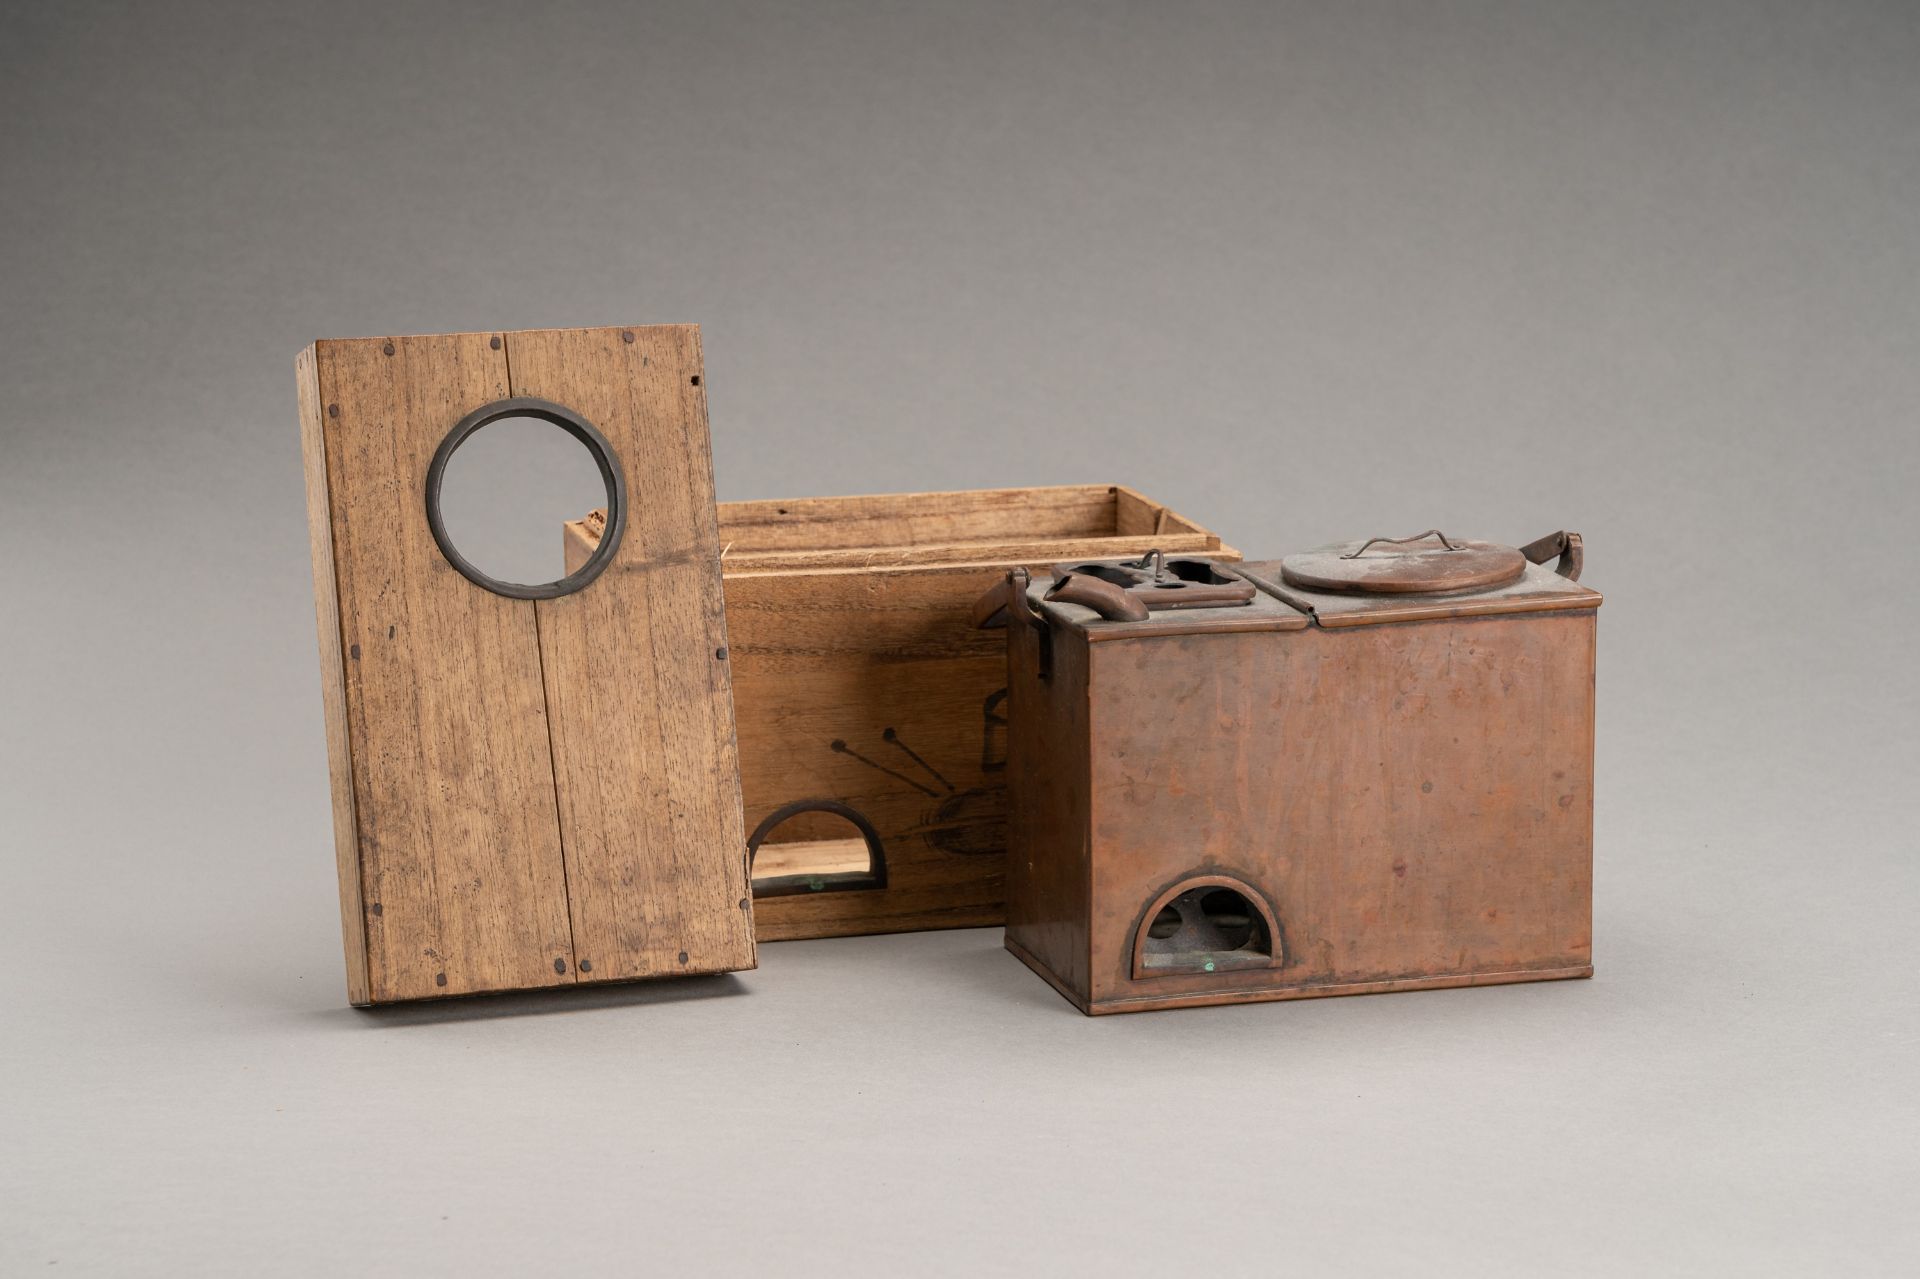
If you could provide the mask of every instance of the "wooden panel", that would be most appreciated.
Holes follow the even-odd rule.
[[[1069,559],[1137,557],[1155,549],[1171,554],[1205,554],[1219,558],[1237,558],[1237,552],[1221,546],[1219,537],[1209,534],[1166,534],[1149,537],[1093,536],[1031,540],[1015,542],[953,543],[901,547],[867,547],[815,552],[733,552],[722,560],[727,573],[842,569],[849,570],[966,564],[981,565],[1025,565]]]
[[[1146,537],[1172,543],[1194,536],[1211,536],[1205,528],[1165,506],[1128,487],[1115,485],[1115,533],[1121,536]],[[1175,548],[1170,544],[1162,548],[1172,553]]]
[[[869,848],[864,838],[856,836],[851,838],[815,839],[789,843],[764,845],[759,851],[753,864],[753,878],[756,883],[764,880],[803,875],[826,876],[867,871],[871,864]]]
[[[296,357],[296,376],[322,679],[323,710],[330,779],[349,1001],[357,1006],[371,1002],[365,920],[347,721],[347,706],[327,473],[324,421],[313,346],[309,346]]]
[[[1041,565],[1072,559],[1137,557],[1157,548],[1170,555],[1201,554],[1224,559],[1239,559],[1239,552],[1222,545],[1219,536],[1202,531],[1130,537],[1092,536],[1000,542],[961,542],[905,546],[856,547],[828,550],[743,551],[736,545],[724,552],[721,565],[728,575],[752,572],[789,572],[837,569],[856,570],[964,564],[985,565]],[[569,572],[584,562],[599,541],[600,512],[563,524],[563,547]]]
[[[617,555],[588,589],[537,604],[560,819],[581,980],[613,980],[669,973],[727,971],[754,964],[724,611],[698,331],[689,325],[630,329],[560,330],[509,334],[506,341],[514,392],[562,402],[598,426],[623,466],[632,510]]]
[[[1117,524],[1122,532],[1130,531],[1126,526],[1130,524],[1150,524],[1151,531],[1162,535],[1205,534],[1207,530],[1194,521],[1126,486],[1115,486]]]
[[[452,568],[432,540],[424,513],[424,479],[430,459],[446,432],[468,412],[509,394],[505,358],[485,334],[316,343],[316,401],[335,573],[315,583],[323,614],[326,594],[337,591],[341,652],[322,655],[341,675],[352,783],[350,804],[336,795],[337,810],[354,831],[358,877],[364,894],[368,996],[373,1002],[569,983],[574,972],[533,604],[483,591]]]
[[[722,512],[721,543],[739,550],[823,549],[1110,535],[1115,532],[1115,486],[1106,485],[903,494],[727,503]]]
[[[1092,905],[1089,851],[1092,794],[1089,731],[1089,648],[1083,643],[1044,639],[1032,627],[1007,630],[1012,733],[1006,946],[1083,1005],[1090,982],[1089,914]],[[1044,681],[1040,676],[1042,644],[1051,644],[1050,674]]]
[[[828,798],[850,805],[875,825],[887,854],[891,885],[885,890],[762,899],[754,908],[761,940],[998,923],[1002,901],[1005,741],[999,698],[1005,675],[1004,642],[997,633],[971,628],[970,607],[1004,570],[964,567],[876,572],[728,576],[726,594],[740,722],[741,770],[749,829],[790,802]],[[830,833],[802,817],[774,830],[767,847]]]
[[[1166,508],[1129,489],[1115,488],[1115,533],[1124,536],[1155,536],[1165,530]]]

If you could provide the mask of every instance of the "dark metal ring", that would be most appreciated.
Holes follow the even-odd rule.
[[[586,587],[606,568],[620,545],[627,507],[623,472],[611,446],[596,428],[567,407],[534,397],[513,397],[492,402],[468,414],[443,438],[428,468],[425,489],[426,513],[432,536],[447,561],[466,578],[490,592],[511,598],[535,600],[558,598]],[[556,581],[533,585],[506,582],[484,573],[461,554],[446,531],[441,508],[441,489],[446,467],[459,446],[483,427],[507,417],[532,417],[554,424],[581,442],[595,459],[604,483],[608,499],[606,523],[596,550],[578,570]]]

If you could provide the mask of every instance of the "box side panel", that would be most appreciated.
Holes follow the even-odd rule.
[[[563,402],[599,428],[624,476],[629,512],[615,555],[601,576],[577,592],[537,602],[538,635],[575,950],[582,982],[751,968],[755,957],[746,875],[728,652],[698,330],[684,325],[507,333],[506,350],[513,393]]]
[[[349,1000],[357,1006],[371,1002],[367,962],[366,920],[353,793],[353,772],[348,740],[346,693],[335,568],[322,406],[320,402],[314,349],[311,345],[296,357],[297,392],[316,611],[325,733],[328,758],[337,869]]]
[[[826,800],[850,806],[872,824],[884,847],[890,880],[886,888],[762,898],[755,905],[755,925],[762,940],[994,924],[1002,919],[1006,756],[1004,637],[972,627],[970,609],[1002,574],[991,568],[728,576],[725,582],[747,827],[751,831],[779,808]],[[805,840],[833,840],[854,833],[844,819],[804,812],[768,832],[768,848]]]
[[[1137,557],[1157,548],[1169,554],[1201,554],[1224,559],[1239,559],[1238,551],[1222,547],[1218,538],[1206,533],[1169,533],[1152,535],[1064,537],[857,547],[833,550],[750,551],[730,546],[722,560],[727,572],[838,569],[860,572],[875,567],[939,566],[992,564],[1046,566],[1065,560]]]
[[[1212,635],[1096,646],[1094,678],[1094,963],[1097,1000],[1580,970],[1590,963],[1593,614],[1549,613],[1270,635]],[[1237,875],[1267,897],[1281,925],[1279,968],[1133,977],[1133,943],[1147,902],[1186,876],[1215,868]]]
[[[564,570],[568,575],[580,569],[590,557],[599,542],[600,530],[598,526],[590,526],[587,520],[565,521],[562,533]]]
[[[1125,486],[1115,486],[1116,515],[1115,533],[1122,536],[1144,536],[1172,539],[1193,535],[1213,536],[1206,529],[1143,494]],[[1189,548],[1196,550],[1212,550],[1218,547],[1218,538],[1213,538],[1213,547]]]
[[[508,394],[505,357],[484,334],[318,343],[316,353],[344,665],[345,704],[368,932],[369,993],[374,1002],[571,983],[574,971],[534,605],[485,591],[454,570],[433,540],[425,512],[425,478],[432,456],[447,432],[466,414]]]
[[[957,542],[1112,535],[1115,530],[1115,487],[1107,484],[1062,487],[854,496],[726,503],[721,509],[721,538],[739,552],[927,545]]]
[[[1083,1007],[1090,994],[1089,945],[1090,870],[1089,701],[1090,649],[1081,635],[1056,629],[1052,636],[1016,622],[1007,638],[1011,729],[1007,926],[1008,944]],[[1043,660],[1051,673],[1041,678]]]
[[[919,494],[855,496],[719,504],[723,569],[729,572],[991,564],[1043,566],[1067,559],[1134,557],[1150,550],[1238,559],[1240,554],[1198,524],[1121,485]],[[566,552],[583,560],[598,540],[602,511],[566,524]]]

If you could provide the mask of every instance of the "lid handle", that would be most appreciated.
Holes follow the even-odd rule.
[[[1558,555],[1555,572],[1571,581],[1578,581],[1583,565],[1583,542],[1580,534],[1558,530],[1519,549],[1524,557],[1533,564],[1541,564]]]
[[[1377,537],[1370,539],[1353,552],[1341,556],[1342,559],[1357,559],[1368,549],[1375,544],[1401,545],[1423,540],[1430,537],[1438,538],[1445,549],[1451,551],[1463,550],[1463,544],[1458,544],[1452,541],[1436,528],[1410,537],[1394,539],[1396,538]]]

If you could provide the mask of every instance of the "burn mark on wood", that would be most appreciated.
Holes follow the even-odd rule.
[[[952,784],[936,769],[903,741],[899,737],[895,728],[888,726],[883,731],[883,740],[897,747],[934,778],[950,793],[955,790]]]
[[[830,750],[846,755],[876,770],[892,777],[912,787],[928,797],[938,798],[940,793],[909,776],[879,763],[855,751],[842,739],[835,739],[829,743]]]
[[[983,705],[983,740],[981,762],[982,773],[1004,772],[1007,752],[1006,732],[1009,720],[1002,710],[1008,695],[1008,688],[1002,687],[988,696]]]
[[[1008,826],[1005,788],[997,784],[967,790],[946,798],[924,818],[927,829],[921,835],[928,845],[940,852],[965,856],[992,856],[1005,851]]]

